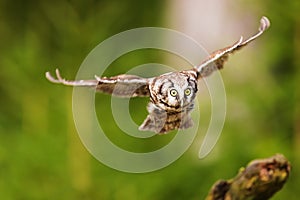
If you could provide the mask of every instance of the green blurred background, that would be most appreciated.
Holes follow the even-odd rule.
[[[252,159],[271,156],[276,153],[283,153],[292,163],[292,172],[287,184],[273,199],[297,199],[300,195],[300,93],[299,89],[300,81],[300,12],[299,0],[289,0],[284,2],[267,0],[263,1],[219,1],[228,6],[220,9],[241,25],[242,29],[236,30],[237,37],[243,33],[243,20],[247,16],[253,28],[263,14],[268,16],[272,24],[271,28],[251,46],[234,55],[222,72],[227,94],[227,113],[225,125],[221,136],[214,150],[203,160],[198,160],[198,151],[205,132],[200,130],[197,139],[183,156],[171,165],[161,170],[146,174],[128,174],[108,168],[92,157],[82,144],[77,134],[72,117],[72,88],[50,84],[44,77],[44,73],[59,67],[65,77],[74,78],[80,65],[89,52],[103,40],[122,31],[142,26],[157,26],[177,29],[173,25],[174,12],[169,12],[177,3],[177,11],[181,12],[180,4],[193,4],[193,1],[170,1],[106,0],[98,1],[90,0],[50,1],[0,0],[0,95],[0,199],[155,199],[159,200],[172,199],[203,199],[214,182],[219,179],[227,179],[233,177],[240,167],[244,166]],[[140,151],[146,152],[162,146],[173,138],[174,133],[164,136],[158,136],[148,140],[134,139],[124,135],[116,126],[106,105],[110,103],[110,97],[100,94],[96,96],[98,109],[106,109],[107,121],[102,124],[111,131],[109,136],[115,143],[133,151],[133,144]],[[111,65],[106,74],[113,75],[126,72],[132,66],[152,62],[169,64],[160,51],[147,50],[134,52],[123,56]],[[140,124],[146,115],[146,99],[133,99],[131,103],[131,115]],[[212,49],[220,48],[228,44],[230,35],[225,29],[219,35],[225,38],[223,42]],[[200,104],[201,118],[205,121],[209,121],[209,110]],[[183,14],[190,15],[189,10],[182,10]],[[180,21],[181,14],[175,18]]]

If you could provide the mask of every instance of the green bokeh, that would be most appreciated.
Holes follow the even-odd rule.
[[[241,166],[245,166],[251,159],[270,156],[276,153],[283,153],[291,162],[293,166],[291,176],[286,186],[272,199],[297,199],[300,195],[299,189],[300,141],[300,19],[299,12],[300,8],[298,0],[290,0],[283,3],[272,1],[237,1],[238,7],[259,17],[266,14],[272,22],[271,28],[256,45],[238,54],[226,66],[222,72],[227,94],[227,114],[225,126],[221,137],[212,153],[203,160],[197,159],[199,143],[195,142],[185,154],[173,164],[161,170],[147,174],[128,174],[116,171],[103,165],[93,158],[81,143],[75,129],[72,114],[72,88],[52,85],[44,77],[44,72],[60,67],[65,77],[74,77],[83,60],[90,51],[103,40],[115,34],[128,29],[145,26],[156,26],[169,27],[165,19],[166,9],[173,2],[160,0],[146,1],[131,0],[75,1],[18,1],[0,0],[0,7],[0,126],[0,199],[158,199],[203,199],[214,182],[219,179],[225,179],[233,177]],[[96,107],[103,110],[107,109],[108,116],[104,128],[111,130],[110,139],[118,145],[133,149],[132,145],[136,145],[138,151],[148,151],[162,146],[172,139],[174,133],[149,139],[138,139],[126,138],[114,123],[109,109],[106,105],[110,103],[110,97],[100,94],[96,96],[97,103]],[[131,52],[117,59],[106,72],[107,76],[126,72],[133,66],[151,62],[164,63],[164,52],[152,50]],[[130,102],[130,109],[135,121],[140,124],[146,115],[145,99],[135,99]],[[201,118],[209,117],[205,110]],[[247,71],[242,73],[240,65]],[[199,135],[203,138],[203,130]],[[236,66],[230,69],[229,65]]]

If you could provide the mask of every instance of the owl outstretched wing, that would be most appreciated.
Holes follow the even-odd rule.
[[[139,76],[131,75],[124,74],[112,77],[106,78],[108,77],[101,77],[95,76],[95,80],[80,80],[72,81],[62,78],[58,69],[56,69],[56,78],[51,75],[50,72],[46,72],[46,78],[51,82],[71,86],[78,86],[95,88],[96,90],[100,92],[109,94],[120,97],[146,97],[150,95],[149,89],[148,87],[149,79],[140,77]]]
[[[259,31],[247,40],[243,40],[243,36],[236,42],[232,45],[216,51],[210,54],[211,55],[198,66],[194,67],[194,69],[197,73],[198,74],[198,78],[209,76],[214,71],[222,69],[224,64],[227,60],[229,55],[240,49],[245,46],[252,41],[259,37],[263,32],[269,28],[270,24],[270,22],[267,17],[262,17],[260,21],[260,24]]]

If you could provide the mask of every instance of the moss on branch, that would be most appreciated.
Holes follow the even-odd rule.
[[[269,158],[253,160],[248,164],[246,168],[242,168],[236,177],[232,179],[228,180],[220,180],[215,183],[212,187],[206,199],[207,200],[264,200],[268,199],[281,189],[287,180],[290,172],[290,164],[284,156],[280,154],[277,154]]]

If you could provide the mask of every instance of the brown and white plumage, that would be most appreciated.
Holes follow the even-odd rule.
[[[177,129],[185,129],[191,127],[193,124],[190,114],[194,106],[194,101],[197,91],[197,81],[203,77],[208,76],[215,71],[222,69],[224,64],[227,60],[229,55],[240,49],[260,36],[263,32],[269,28],[270,23],[267,17],[261,17],[259,31],[247,40],[243,40],[243,37],[233,44],[225,48],[216,51],[210,54],[208,58],[203,61],[200,65],[188,70],[167,73],[153,78],[145,78],[133,75],[127,75],[125,74],[107,78],[108,77],[97,77],[96,75],[94,80],[87,80],[69,81],[62,78],[57,68],[56,73],[56,79],[48,72],[46,74],[46,78],[51,82],[65,85],[91,87],[95,88],[97,91],[121,97],[150,97],[150,101],[147,107],[149,114],[139,129],[143,131],[152,131],[158,133],[165,133]]]

